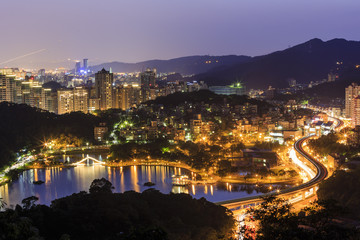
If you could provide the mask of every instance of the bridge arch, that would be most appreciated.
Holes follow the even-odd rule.
[[[93,164],[102,165],[106,163],[95,158],[91,157],[87,155],[86,157],[79,161],[72,164],[73,165],[81,165],[86,162],[86,161],[91,160],[95,163]]]

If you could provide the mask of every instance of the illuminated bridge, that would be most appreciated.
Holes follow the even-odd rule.
[[[256,206],[261,204],[263,201],[262,197],[267,196],[274,194],[285,199],[287,199],[289,203],[295,203],[303,200],[315,194],[318,187],[318,184],[326,178],[328,174],[328,172],[325,166],[310,155],[303,149],[303,145],[307,140],[314,136],[308,136],[302,138],[295,142],[293,152],[290,152],[290,154],[293,159],[294,163],[310,176],[311,180],[300,185],[296,186],[276,192],[272,192],[258,196],[254,196],[231,200],[226,201],[218,202],[216,204],[224,206],[228,208],[235,213],[239,213],[244,212],[247,208]],[[343,122],[339,119],[334,119],[338,122],[334,129],[338,129],[343,126]],[[302,159],[300,160],[296,157],[298,156]],[[307,161],[300,161],[305,160]]]
[[[102,165],[106,163],[104,162],[89,156],[86,156],[86,157],[79,161],[71,164],[72,165],[80,165],[89,164],[90,161],[93,161],[93,165]]]

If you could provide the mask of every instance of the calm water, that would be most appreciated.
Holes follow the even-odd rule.
[[[57,168],[35,169],[25,171],[21,173],[19,179],[9,184],[0,187],[0,196],[10,207],[20,203],[22,199],[31,196],[37,196],[40,200],[36,203],[49,205],[54,199],[66,196],[83,191],[88,191],[91,183],[94,179],[103,177],[110,180],[115,188],[113,192],[122,192],[130,190],[141,192],[149,188],[142,185],[150,181],[156,184],[153,188],[157,189],[164,193],[169,193],[171,192],[178,193],[182,192],[190,194],[196,198],[204,197],[208,200],[214,202],[261,194],[251,190],[245,191],[241,185],[231,184],[197,185],[192,185],[184,187],[173,187],[171,183],[171,177],[176,171],[176,174],[190,174],[187,170],[165,166],[135,166],[112,168],[99,165],[89,165],[67,168]],[[32,181],[43,180],[45,183],[41,185],[35,185]]]

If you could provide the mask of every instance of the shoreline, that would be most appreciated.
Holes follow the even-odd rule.
[[[221,177],[214,175],[208,175],[200,170],[193,169],[188,165],[183,163],[177,162],[172,162],[161,160],[139,160],[135,162],[127,162],[111,163],[101,164],[105,167],[117,168],[121,167],[142,166],[167,166],[184,169],[192,173],[198,174],[201,176],[201,180],[190,180],[194,184],[204,184],[227,183],[231,184],[254,185],[275,184],[282,185],[295,185],[298,183],[295,178],[286,179],[280,180],[265,181],[258,179],[252,178],[248,178],[246,181],[242,178]],[[76,167],[76,165],[69,164],[51,165],[46,166],[38,165],[34,165],[35,161],[32,165],[24,167],[21,172],[26,170],[35,169],[58,168],[69,168]],[[0,183],[0,186],[4,184],[8,183],[12,181],[12,179],[8,179],[6,182]],[[203,176],[206,174],[208,176]]]

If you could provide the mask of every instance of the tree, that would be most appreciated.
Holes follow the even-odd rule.
[[[104,178],[100,178],[102,179],[95,179],[91,184],[89,191],[91,194],[100,193],[112,193],[112,189],[114,189],[111,182]]]
[[[7,205],[5,201],[4,202],[3,198],[0,198],[0,211],[3,207],[4,209],[6,205]]]
[[[223,177],[227,175],[232,172],[231,162],[227,160],[223,160],[219,162],[218,167],[218,171],[217,171],[219,175],[219,176]]]
[[[23,199],[21,203],[23,204],[23,208],[25,209],[29,209],[33,207],[35,202],[38,201],[39,198],[35,196],[33,196]]]
[[[274,239],[292,239],[290,238],[297,228],[297,223],[295,220],[295,214],[291,212],[291,205],[284,200],[273,195],[263,197],[264,202],[260,206],[259,208],[254,209],[250,209],[247,213],[251,215],[250,221],[255,223],[257,226],[256,230],[251,228],[247,226],[242,227],[242,231],[245,237],[244,239],[253,239],[254,233],[257,240]],[[289,238],[279,238],[279,236],[289,236]]]
[[[336,171],[332,176],[323,182],[319,185],[319,189],[317,193],[320,200],[327,200],[336,199],[343,206],[349,209],[350,214],[356,217],[360,217],[359,203],[360,205],[360,191],[358,187],[360,183],[360,168],[358,168],[353,171],[347,172],[340,170]],[[344,187],[344,183],[346,183],[346,187]]]
[[[287,239],[292,240],[304,239],[313,240],[325,240],[332,239],[336,240],[347,239],[359,239],[359,231],[337,223],[334,220],[343,213],[343,209],[334,201],[318,201],[303,209],[301,211],[298,215],[291,211],[291,205],[283,199],[278,198],[272,195],[263,198],[264,202],[257,209],[251,209],[248,211],[249,221],[255,224],[256,228],[250,228],[248,224],[241,228],[245,240],[254,239],[258,240],[273,239],[283,240]]]

